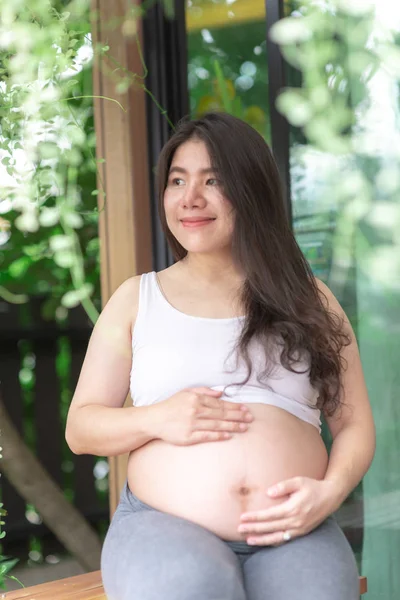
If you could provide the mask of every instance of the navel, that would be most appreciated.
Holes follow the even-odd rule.
[[[249,487],[245,486],[241,486],[238,491],[241,496],[246,496],[251,493],[249,492],[251,491]]]

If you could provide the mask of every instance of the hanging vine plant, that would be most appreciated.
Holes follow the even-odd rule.
[[[93,113],[92,65],[94,56],[107,54],[116,72],[120,66],[106,45],[93,46],[90,32],[98,16],[90,12],[91,0],[3,0],[0,6],[0,175],[2,182],[0,190],[0,299],[8,303],[21,304],[30,302],[32,298],[41,297],[44,319],[66,321],[70,309],[81,305],[92,323],[96,322],[101,306],[98,225],[99,214],[107,204],[98,170],[99,161],[95,156],[96,141]],[[120,26],[124,35],[137,38],[136,22],[157,0],[146,0],[139,6],[129,3],[122,18],[109,26]],[[124,69],[124,77],[115,81],[115,98],[103,98],[103,102],[116,102],[121,110],[125,110],[118,98],[133,84],[144,87],[143,78]],[[0,586],[3,587],[17,561],[0,555]],[[173,16],[173,1],[162,0],[166,16]],[[9,439],[7,427],[3,421],[1,437]],[[42,482],[47,483],[46,474],[41,472]],[[1,505],[1,517],[7,514]],[[25,445],[23,451],[30,453]]]

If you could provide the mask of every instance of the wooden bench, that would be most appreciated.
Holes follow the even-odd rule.
[[[101,600],[106,600],[102,584],[101,575],[100,571],[89,573],[46,583],[6,593],[5,600]]]
[[[100,571],[95,572],[38,585],[28,588],[23,588],[17,591],[9,592],[5,594],[5,600],[106,600],[102,584]],[[360,577],[360,594],[367,593],[367,581],[366,577]]]

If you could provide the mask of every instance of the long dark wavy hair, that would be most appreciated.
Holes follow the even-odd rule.
[[[246,315],[241,335],[236,346],[245,360],[248,368],[248,381],[252,368],[248,350],[249,343],[254,337],[263,343],[268,364],[268,349],[270,339],[279,338],[282,342],[280,361],[283,367],[298,373],[294,366],[305,351],[309,356],[310,382],[318,391],[317,407],[332,416],[341,403],[341,370],[345,363],[340,353],[342,348],[351,342],[343,327],[343,320],[330,310],[324,302],[312,272],[295,239],[286,214],[280,177],[273,155],[263,138],[250,125],[226,113],[215,112],[206,114],[197,120],[182,119],[161,152],[157,168],[157,183],[159,202],[159,214],[163,230],[176,260],[182,260],[188,252],[172,234],[167,225],[163,198],[174,153],[181,144],[191,139],[203,140],[208,150],[212,166],[218,174],[224,195],[232,204],[235,216],[232,243],[233,259],[244,275],[244,283],[240,291],[240,299]]]

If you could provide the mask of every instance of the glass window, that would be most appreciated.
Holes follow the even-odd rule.
[[[264,0],[213,0],[188,0],[186,6],[186,18],[188,37],[188,74],[191,115],[196,117],[210,110],[224,110],[241,118],[252,125],[268,140],[270,136],[268,109],[268,80],[267,75],[265,5]]]
[[[345,310],[355,331],[377,429],[377,451],[369,472],[338,513],[338,518],[354,550],[361,574],[367,576],[370,597],[397,600],[400,587],[400,501],[400,401],[400,325],[400,173],[399,86],[395,76],[399,72],[388,66],[393,56],[399,56],[400,11],[387,2],[375,2],[375,16],[371,19],[367,12],[332,14],[342,45],[325,65],[326,89],[335,90],[352,116],[351,125],[343,132],[349,136],[349,146],[346,152],[336,152],[308,143],[299,128],[291,128],[290,153],[291,195],[295,235],[315,274],[328,284]],[[371,58],[383,38],[389,45],[385,47],[383,63],[371,62]],[[298,71],[290,70],[289,85],[298,86]],[[295,16],[300,17],[306,3],[296,3]],[[329,106],[320,126],[325,126],[330,117]],[[349,31],[356,33],[349,44],[345,41]]]
[[[341,22],[343,29],[336,37],[342,42],[333,58],[326,47],[325,81],[320,91],[336,89],[342,96],[342,108],[335,113],[339,119],[348,111],[352,114],[348,129],[341,132],[349,136],[350,144],[346,152],[333,152],[328,142],[324,148],[310,143],[300,127],[290,127],[290,174],[293,227],[296,238],[314,273],[331,288],[346,312],[356,334],[377,429],[377,448],[374,461],[367,475],[341,508],[337,516],[355,552],[361,574],[366,575],[371,597],[396,600],[400,586],[400,519],[399,515],[400,461],[400,370],[400,176],[400,103],[398,58],[400,54],[400,11],[390,0],[336,3],[344,9],[340,16],[322,3],[294,2],[287,0],[285,6],[286,14],[301,18],[308,6],[319,6],[332,20],[334,28]],[[265,8],[264,0],[187,0],[188,66],[191,111],[193,117],[211,109],[224,109],[250,122],[270,143]],[[297,87],[301,82],[300,70],[289,68],[287,85]],[[318,125],[323,128],[330,119],[329,106]],[[382,58],[371,69],[368,62],[374,53]],[[375,5],[375,14],[371,17],[364,8]],[[316,44],[314,57],[325,56]],[[324,438],[329,447],[329,434],[325,426]],[[388,45],[379,51],[378,45],[381,41]]]

